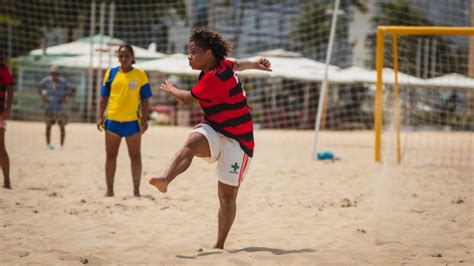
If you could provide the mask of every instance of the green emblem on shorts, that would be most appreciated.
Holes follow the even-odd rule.
[[[239,173],[237,172],[240,167],[236,161],[232,166],[231,164],[232,171],[231,169],[230,173]]]

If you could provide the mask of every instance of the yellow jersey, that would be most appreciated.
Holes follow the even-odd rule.
[[[108,69],[105,75],[101,93],[101,97],[109,97],[108,104],[108,108],[106,112],[106,118],[112,120],[120,122],[124,122],[138,120],[139,116],[139,109],[142,100],[147,99],[152,96],[151,89],[148,78],[145,71],[141,69],[134,68],[130,71],[126,73],[120,71],[118,67]]]

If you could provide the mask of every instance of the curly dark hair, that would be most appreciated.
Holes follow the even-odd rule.
[[[226,57],[232,50],[232,44],[228,41],[219,33],[215,32],[202,28],[198,28],[193,30],[189,40],[189,42],[194,42],[198,46],[204,50],[210,49],[216,58],[220,59]]]

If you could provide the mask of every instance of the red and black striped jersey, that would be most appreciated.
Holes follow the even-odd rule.
[[[7,86],[12,85],[14,84],[14,80],[6,64],[0,64],[0,112],[3,112],[5,109],[5,99]]]
[[[247,98],[241,82],[233,70],[233,61],[222,59],[216,67],[206,72],[201,72],[198,83],[191,89],[191,93],[198,101],[205,114],[203,122],[208,124],[215,130],[223,135],[238,141],[243,151],[251,157],[253,156],[254,143],[253,132],[253,122],[249,107],[247,103]]]

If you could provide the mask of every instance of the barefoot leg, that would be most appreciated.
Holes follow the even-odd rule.
[[[159,191],[165,193],[169,184],[173,181],[175,177],[184,172],[190,165],[192,161],[195,156],[200,157],[210,157],[210,150],[208,142],[205,136],[199,133],[193,132],[189,136],[186,142],[182,148],[176,153],[171,161],[165,170],[162,176],[163,177],[153,178],[148,181],[152,185],[158,188]]]
[[[156,178],[151,178],[148,183],[156,187],[160,192],[165,193],[167,192],[167,188],[169,183],[167,179],[168,178],[162,177],[160,177]]]
[[[213,247],[213,248],[222,249],[224,248],[224,244],[234,221],[236,214],[236,200],[238,192],[238,187],[230,186],[220,182],[218,182],[218,193],[220,205],[218,215],[218,231],[217,240]]]
[[[3,129],[0,129],[0,163],[2,170],[4,178],[4,185],[3,187],[7,189],[11,189],[10,176],[10,162],[8,154],[5,147],[5,129],[1,128]]]
[[[106,143],[106,162],[105,166],[106,178],[107,191],[105,195],[109,197],[114,197],[114,179],[115,175],[117,158],[119,147],[120,147],[121,137],[110,132],[106,131],[105,135]]]

